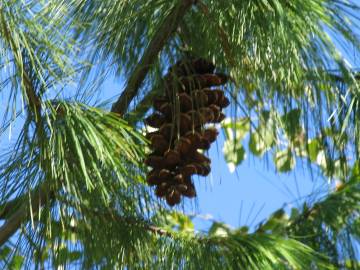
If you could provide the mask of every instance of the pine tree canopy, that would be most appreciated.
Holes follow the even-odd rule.
[[[2,148],[0,158],[0,269],[360,269],[360,77],[355,62],[360,46],[360,2],[356,0],[56,0],[2,0],[0,4],[0,77],[1,107],[0,137]],[[265,221],[251,228],[246,227],[232,228],[221,222],[214,222],[208,231],[197,231],[190,216],[185,215],[183,197],[177,207],[170,207],[160,196],[160,183],[156,189],[148,184],[150,143],[154,143],[151,131],[143,120],[152,113],[156,97],[166,95],[179,99],[178,90],[171,86],[173,81],[187,82],[185,76],[168,79],[181,59],[205,59],[216,66],[215,73],[204,78],[228,81],[218,92],[230,99],[230,104],[224,111],[226,119],[218,111],[219,124],[212,124],[224,137],[223,155],[230,168],[235,169],[248,155],[260,158],[269,157],[279,173],[291,172],[299,167],[321,176],[330,188],[288,213],[283,208],[276,211]],[[110,99],[103,85],[110,78],[125,82]],[[162,111],[169,105],[173,113],[178,101],[162,104]],[[189,102],[200,101],[201,88]],[[202,166],[203,176],[211,168]],[[185,189],[193,186],[189,177]],[[194,192],[182,193],[189,197],[195,196]]]

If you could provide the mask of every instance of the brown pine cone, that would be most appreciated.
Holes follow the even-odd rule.
[[[219,116],[212,122],[217,123],[219,123],[223,121],[226,117],[226,115],[224,113],[220,112]]]
[[[179,191],[175,188],[171,188],[171,191],[167,194],[166,195],[166,200],[168,204],[168,205],[173,206],[180,203],[181,197],[181,195]]]
[[[183,76],[193,74],[198,74],[213,73],[213,72],[215,68],[214,64],[204,59],[200,58],[196,58],[194,59],[189,59],[178,61],[174,66],[169,69],[169,73],[173,73],[179,76]]]
[[[161,134],[157,131],[153,131],[155,132],[147,132],[145,136],[145,138],[149,140],[150,142],[152,138],[152,137]]]
[[[192,121],[191,116],[185,113],[180,113],[180,115],[179,116],[175,118],[175,123],[176,125],[180,125],[180,133],[186,133],[190,128],[191,130],[192,125]]]
[[[219,118],[221,111],[220,107],[217,106],[213,104],[208,107],[213,111],[214,117],[215,120]]]
[[[184,136],[186,138],[190,140],[191,144],[194,148],[198,148],[199,143],[200,145],[201,139],[201,134],[199,132],[195,131],[191,131],[187,132]]]
[[[144,120],[145,124],[155,128],[158,128],[165,123],[166,123],[166,117],[163,115],[159,113],[156,112],[149,116]]]
[[[168,103],[169,101],[166,97],[160,96],[162,97],[155,97],[153,101],[153,105],[154,109],[159,111],[160,107],[164,104]]]
[[[198,173],[197,166],[193,164],[187,164],[187,165],[180,167],[179,170],[180,172],[183,176],[188,177],[190,176]]]
[[[171,179],[172,179],[172,174],[170,170],[166,169],[162,169],[158,172],[158,176],[161,180],[165,180],[167,181]]]
[[[213,73],[215,69],[215,65],[213,63],[202,58],[198,58],[193,61],[193,67],[196,73],[200,74]]]
[[[223,96],[218,102],[218,105],[222,108],[224,108],[230,105],[230,101],[227,97]]]
[[[156,187],[155,192],[156,196],[160,197],[160,198],[165,196],[167,193],[168,188],[169,186],[168,184],[163,182],[164,183],[162,183]]]
[[[176,141],[175,146],[175,150],[177,150],[181,155],[185,155],[193,149],[194,149],[192,145],[192,141],[188,138],[184,137],[180,137],[180,139]]]
[[[201,136],[201,139],[198,145],[197,146],[198,149],[207,150],[210,148],[211,144],[211,142],[207,140],[204,136]]]
[[[152,170],[152,171],[148,173],[146,180],[149,185],[151,186],[155,185],[159,185],[161,182],[161,181],[158,174],[158,170]]]
[[[187,113],[191,118],[192,120],[192,124],[193,128],[197,128],[206,123],[206,117],[202,115],[200,111],[196,110],[192,110]]]
[[[162,134],[156,133],[157,134],[153,134],[150,139],[151,145],[152,148],[155,152],[160,154],[165,152],[169,147],[170,145],[168,140],[166,140]]]
[[[159,130],[159,132],[167,141],[171,141],[177,134],[176,127],[171,123],[166,123],[168,124],[164,124]]]
[[[186,191],[182,192],[181,194],[186,197],[191,198],[197,197],[196,196],[196,194],[195,187],[191,182],[187,184],[186,183],[187,187]]]
[[[202,90],[204,94],[206,94],[208,101],[208,105],[213,104],[215,104],[218,98],[217,92],[215,90],[208,88],[206,88]]]
[[[180,84],[186,89],[201,89],[214,86],[218,86],[223,85],[228,81],[228,77],[226,75],[217,73],[218,74],[210,74],[194,75],[180,78]]]
[[[146,165],[151,167],[155,169],[159,169],[164,168],[165,162],[164,158],[161,156],[159,156],[151,154],[147,158],[144,162]]]
[[[180,93],[179,95],[180,109],[182,112],[186,112],[192,109],[193,108],[192,99],[190,95],[186,93]]]
[[[211,168],[209,164],[205,163],[203,164],[198,164],[197,166],[198,174],[205,177],[209,175],[211,171]]]
[[[213,128],[208,128],[208,129],[203,130],[201,134],[203,138],[207,140],[211,143],[215,141],[219,133],[218,133],[217,129]]]
[[[170,68],[168,73],[164,78],[164,96],[155,98],[153,104],[155,112],[146,118],[144,122],[151,127],[158,128],[158,131],[147,133],[145,137],[150,140],[154,152],[147,157],[144,163],[154,169],[148,173],[146,180],[151,185],[156,185],[155,195],[159,197],[165,197],[168,205],[173,206],[181,202],[181,195],[191,198],[196,196],[195,187],[191,180],[192,175],[207,176],[210,172],[210,159],[198,151],[198,149],[209,149],[211,143],[215,141],[218,134],[217,130],[213,128],[203,129],[207,123],[217,123],[223,120],[226,116],[220,111],[229,105],[229,101],[225,96],[223,90],[211,88],[227,83],[228,76],[214,72],[215,66],[210,62],[200,58],[192,58],[180,61]]]
[[[178,184],[180,184],[184,182],[184,178],[182,174],[181,173],[177,174],[174,178],[174,181]]]
[[[224,98],[224,91],[222,89],[216,88],[217,89],[212,89],[213,93],[216,95],[216,99],[214,103],[221,99],[223,96]]]
[[[160,112],[164,114],[166,118],[170,118],[171,120],[172,114],[172,105],[168,102],[163,104],[162,104],[158,110]]]
[[[194,152],[190,154],[188,160],[191,160],[192,162],[199,163],[210,163],[211,161],[210,159],[203,154],[198,152],[199,151],[194,151]]]
[[[199,111],[201,115],[201,120],[202,118],[205,123],[206,123],[214,121],[215,117],[214,113],[213,112],[210,108],[204,107],[202,108],[200,108]]]
[[[174,166],[180,163],[180,154],[175,150],[171,150],[166,151],[164,155],[164,162],[169,166]]]
[[[230,102],[228,98],[225,95],[223,90],[219,89],[203,89],[204,92],[207,96],[209,101],[208,105],[213,104],[221,108],[225,108],[225,107],[229,106]]]
[[[210,165],[206,163],[198,163],[194,162],[186,166],[189,167],[191,164],[191,166],[196,168],[196,172],[191,175],[193,175],[208,176],[208,175],[210,172]]]
[[[187,187],[188,188],[186,184],[178,184],[176,187],[177,190],[182,194],[187,191]]]
[[[198,108],[207,106],[208,104],[208,97],[206,93],[202,90],[196,90],[192,92],[192,97],[194,101],[194,108]]]

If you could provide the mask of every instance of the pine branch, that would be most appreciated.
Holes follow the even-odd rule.
[[[6,204],[0,214],[0,218],[8,218],[4,225],[0,227],[0,247],[19,229],[23,221],[27,219],[29,211],[28,204],[25,200],[25,195],[22,196],[11,201]],[[23,72],[23,81],[28,102],[29,113],[33,115],[35,124],[40,128],[36,129],[39,134],[43,132],[43,125],[41,119],[41,100],[36,93],[33,87],[30,79],[26,72]],[[41,188],[34,190],[36,196],[31,196],[31,207],[33,216],[36,216],[40,210],[41,207],[45,204],[46,200],[50,193],[46,190]],[[15,207],[19,208],[13,213]],[[21,205],[18,204],[22,201]]]
[[[1,15],[1,22],[4,36],[10,47],[16,59],[15,66],[21,75],[22,85],[24,88],[24,94],[28,103],[29,114],[32,115],[35,123],[38,128],[36,130],[40,136],[45,131],[41,119],[41,99],[37,94],[29,75],[24,69],[24,63],[23,58],[19,55],[20,50],[11,35],[6,23],[5,18]],[[0,246],[4,244],[19,228],[21,224],[28,216],[28,204],[25,200],[14,213],[10,215],[4,225],[0,227]],[[50,196],[51,192],[45,191],[43,187],[39,187],[32,192],[31,201],[31,209],[33,209],[32,215],[37,215],[40,209],[44,204],[47,198]],[[9,204],[2,209],[1,217],[5,216],[15,210],[10,208],[15,206],[24,199],[25,195],[21,197],[9,202]]]
[[[3,219],[9,219],[14,212],[15,212],[20,208],[22,208],[27,204],[28,194],[24,194],[24,195],[18,197],[6,202],[0,206],[0,220]],[[45,188],[40,186],[39,186],[33,190],[34,195],[35,194],[44,192]]]
[[[181,265],[181,262],[186,261],[185,268],[198,269],[199,261],[203,267],[204,258],[211,267],[204,268],[225,269],[271,269],[275,266],[279,267],[284,263],[292,269],[308,269],[309,263],[323,266],[327,263],[326,259],[315,252],[305,245],[293,239],[274,234],[270,235],[262,233],[245,234],[237,230],[231,230],[225,229],[220,235],[215,232],[207,234],[189,233],[182,231],[168,231],[149,225],[148,221],[131,217],[125,217],[111,211],[98,211],[87,207],[90,215],[107,221],[106,226],[114,230],[108,236],[106,227],[95,227],[83,225],[66,227],[65,230],[81,234],[86,229],[92,236],[91,242],[99,243],[98,248],[105,250],[114,248],[118,249],[131,249],[131,254],[141,261],[147,268],[154,268],[146,265],[154,265],[158,268],[168,269],[166,259],[173,265]],[[113,243],[106,241],[105,245],[100,244],[98,240],[103,240],[104,234],[110,239],[118,233],[113,226],[126,235],[131,235],[130,244],[124,242],[117,246],[116,240],[123,242],[123,239],[114,239]],[[160,236],[155,238],[151,245],[147,245],[144,232],[153,235]],[[143,257],[137,257],[140,252],[149,254],[150,261],[142,261]],[[125,267],[133,262],[124,260],[121,264]],[[159,258],[162,262],[154,262],[151,258]],[[132,245],[131,243],[138,243],[138,239],[142,245]],[[163,262],[165,267],[159,267]],[[104,256],[108,256],[105,251]]]
[[[142,83],[155,60],[158,55],[173,32],[175,31],[183,17],[195,2],[194,0],[181,0],[172,10],[164,20],[158,29],[144,53],[139,63],[138,63],[129,79],[126,87],[117,101],[113,105],[112,112],[119,113],[120,115],[124,115],[128,108],[132,100],[137,94]]]
[[[338,225],[339,219],[341,224],[346,224],[346,220],[356,213],[358,213],[360,208],[358,202],[359,197],[360,193],[359,180],[358,176],[352,176],[349,181],[343,184],[339,187],[333,192],[328,195],[325,199],[316,203],[310,207],[303,210],[304,211],[287,226],[289,230],[301,225],[306,222],[311,222],[317,219],[327,224],[330,228]],[[336,217],[336,219],[332,219],[332,217]]]

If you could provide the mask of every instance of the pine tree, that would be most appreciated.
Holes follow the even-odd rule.
[[[1,136],[10,135],[15,138],[1,154],[0,167],[0,217],[3,222],[0,228],[0,262],[3,269],[79,268],[84,269],[359,269],[358,241],[360,236],[359,202],[360,194],[359,141],[360,137],[358,76],[348,59],[349,48],[359,51],[359,4],[351,0],[167,0],[114,0],[65,0],[31,1],[7,0],[0,3],[0,28],[2,113]],[[296,162],[302,162],[310,172],[320,173],[326,180],[339,183],[333,190],[321,194],[304,204],[301,209],[293,208],[289,217],[281,208],[251,232],[245,227],[232,229],[216,221],[208,232],[195,232],[190,218],[178,208],[167,207],[163,199],[158,199],[146,179],[149,169],[144,163],[150,152],[151,138],[145,136],[144,118],[150,116],[154,100],[160,96],[177,97],[176,87],[168,87],[166,74],[182,59],[206,59],[230,81],[223,87],[230,102],[226,119],[220,123],[226,137],[224,152],[229,165],[234,168],[241,163],[246,151],[253,156],[273,155],[273,161],[279,173],[294,170]],[[124,88],[110,101],[102,99],[102,82],[111,75],[126,82]],[[182,203],[173,195],[166,195],[169,204]],[[192,98],[190,93],[182,96],[186,99],[200,101],[202,92]],[[245,135],[250,135],[248,148],[244,147]],[[165,101],[174,111],[177,103]],[[175,126],[175,115],[169,123]],[[181,81],[182,74],[172,79]],[[201,128],[210,118],[200,124]]]

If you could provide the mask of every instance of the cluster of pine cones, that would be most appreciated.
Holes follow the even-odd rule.
[[[220,123],[225,117],[221,110],[229,105],[229,100],[225,96],[223,90],[214,87],[225,84],[229,78],[224,74],[214,73],[215,67],[212,63],[200,58],[193,58],[180,61],[170,68],[165,78],[165,95],[157,97],[153,100],[154,113],[144,120],[147,125],[158,129],[154,132],[148,132],[146,136],[151,143],[152,153],[148,155],[145,164],[153,168],[147,175],[147,181],[149,185],[157,187],[155,192],[158,197],[165,197],[168,205],[173,206],[181,202],[181,196],[196,197],[196,191],[191,179],[191,175],[207,176],[210,172],[210,159],[197,150],[206,150],[210,149],[210,144],[216,140],[218,132],[215,128],[206,128],[206,123]]]

